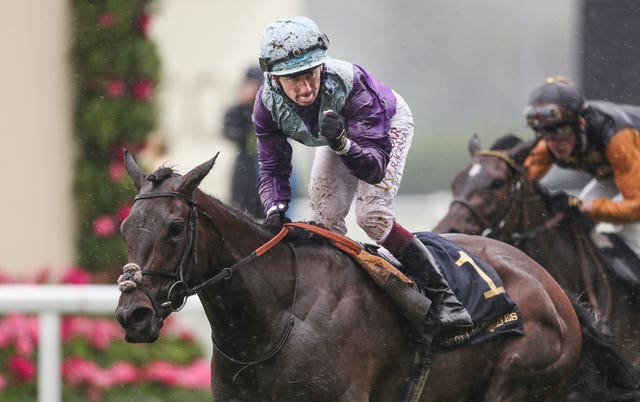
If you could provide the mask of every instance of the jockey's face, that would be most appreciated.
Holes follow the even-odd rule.
[[[549,151],[553,154],[556,159],[563,160],[570,156],[576,143],[576,136],[573,127],[567,124],[549,129],[541,129],[536,131],[536,136],[545,140]]]
[[[310,70],[308,70],[296,75],[278,77],[279,82],[286,95],[297,104],[301,106],[307,106],[313,103],[318,95],[320,86],[322,65]]]
[[[550,135],[548,133],[542,137],[546,139],[548,148],[555,158],[561,160],[565,160],[571,155],[576,143],[576,135],[573,128],[569,125],[565,125],[558,128]]]

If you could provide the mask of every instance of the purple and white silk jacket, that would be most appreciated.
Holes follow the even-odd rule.
[[[388,132],[391,119],[396,111],[396,98],[392,90],[358,65],[339,60],[331,59],[324,64],[319,93],[315,102],[308,106],[299,106],[289,99],[274,80],[267,80],[257,94],[252,118],[256,129],[260,172],[259,193],[265,210],[280,201],[290,202],[291,197],[290,177],[292,170],[292,148],[288,141],[289,138],[309,146],[325,146],[328,142],[319,134],[319,120],[325,110],[332,109],[344,117],[347,136],[351,141],[351,147],[340,157],[350,173],[359,179],[372,184],[380,182],[384,177],[391,150],[391,143]]]

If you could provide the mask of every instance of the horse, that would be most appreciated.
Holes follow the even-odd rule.
[[[533,144],[510,134],[498,139],[490,150],[481,150],[479,138],[475,134],[469,142],[468,148],[472,159],[454,178],[451,185],[452,199],[448,212],[436,225],[433,230],[439,233],[454,232],[489,236],[516,246],[547,269],[565,290],[581,296],[581,300],[590,304],[602,324],[625,345],[621,349],[637,369],[640,365],[640,298],[636,288],[607,269],[605,262],[600,258],[589,236],[593,223],[583,216],[573,213],[555,212],[546,204],[542,188],[531,180],[523,170],[523,162]]]
[[[211,363],[212,391],[216,401],[322,401],[353,402],[406,400],[406,391],[415,356],[414,329],[371,278],[347,254],[326,243],[301,239],[281,240],[245,214],[197,188],[214,165],[215,157],[182,175],[165,166],[146,176],[133,157],[125,150],[125,167],[139,192],[129,214],[120,227],[128,250],[128,262],[119,281],[122,291],[114,314],[127,342],[145,343],[157,341],[164,318],[183,307],[187,297],[197,293],[211,328],[213,347]],[[516,401],[562,400],[569,379],[588,382],[595,369],[575,376],[583,360],[580,347],[591,338],[583,328],[570,298],[542,267],[518,249],[493,239],[464,235],[452,235],[447,237],[489,262],[500,275],[507,293],[518,305],[525,334],[496,337],[482,343],[435,353],[421,395],[413,400],[422,402],[463,400]],[[593,384],[605,386],[604,381],[594,380]],[[600,395],[591,400],[605,400]]]

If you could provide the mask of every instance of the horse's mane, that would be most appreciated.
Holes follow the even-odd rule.
[[[269,233],[262,225],[249,215],[243,211],[232,205],[227,205],[214,196],[206,193],[200,190],[207,200],[214,204],[219,208],[225,210],[239,220],[264,232]],[[289,233],[285,239],[298,245],[307,244],[330,245],[330,241],[321,236],[316,235],[303,229],[296,228]],[[180,176],[173,166],[162,165],[151,174],[146,176],[146,180],[152,182],[155,187],[160,185],[167,179],[171,177]]]
[[[523,140],[517,136],[511,133],[507,133],[501,137],[496,140],[490,147],[491,150],[508,150],[513,148],[523,142]]]

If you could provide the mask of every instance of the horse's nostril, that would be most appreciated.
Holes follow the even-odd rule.
[[[152,316],[152,310],[148,308],[137,308],[130,314],[129,321],[134,324],[138,324],[149,321]]]
[[[129,325],[139,325],[148,323],[152,319],[153,312],[151,309],[144,307],[135,308],[131,313],[127,314],[121,310],[116,313],[116,319],[122,328],[125,328]]]

